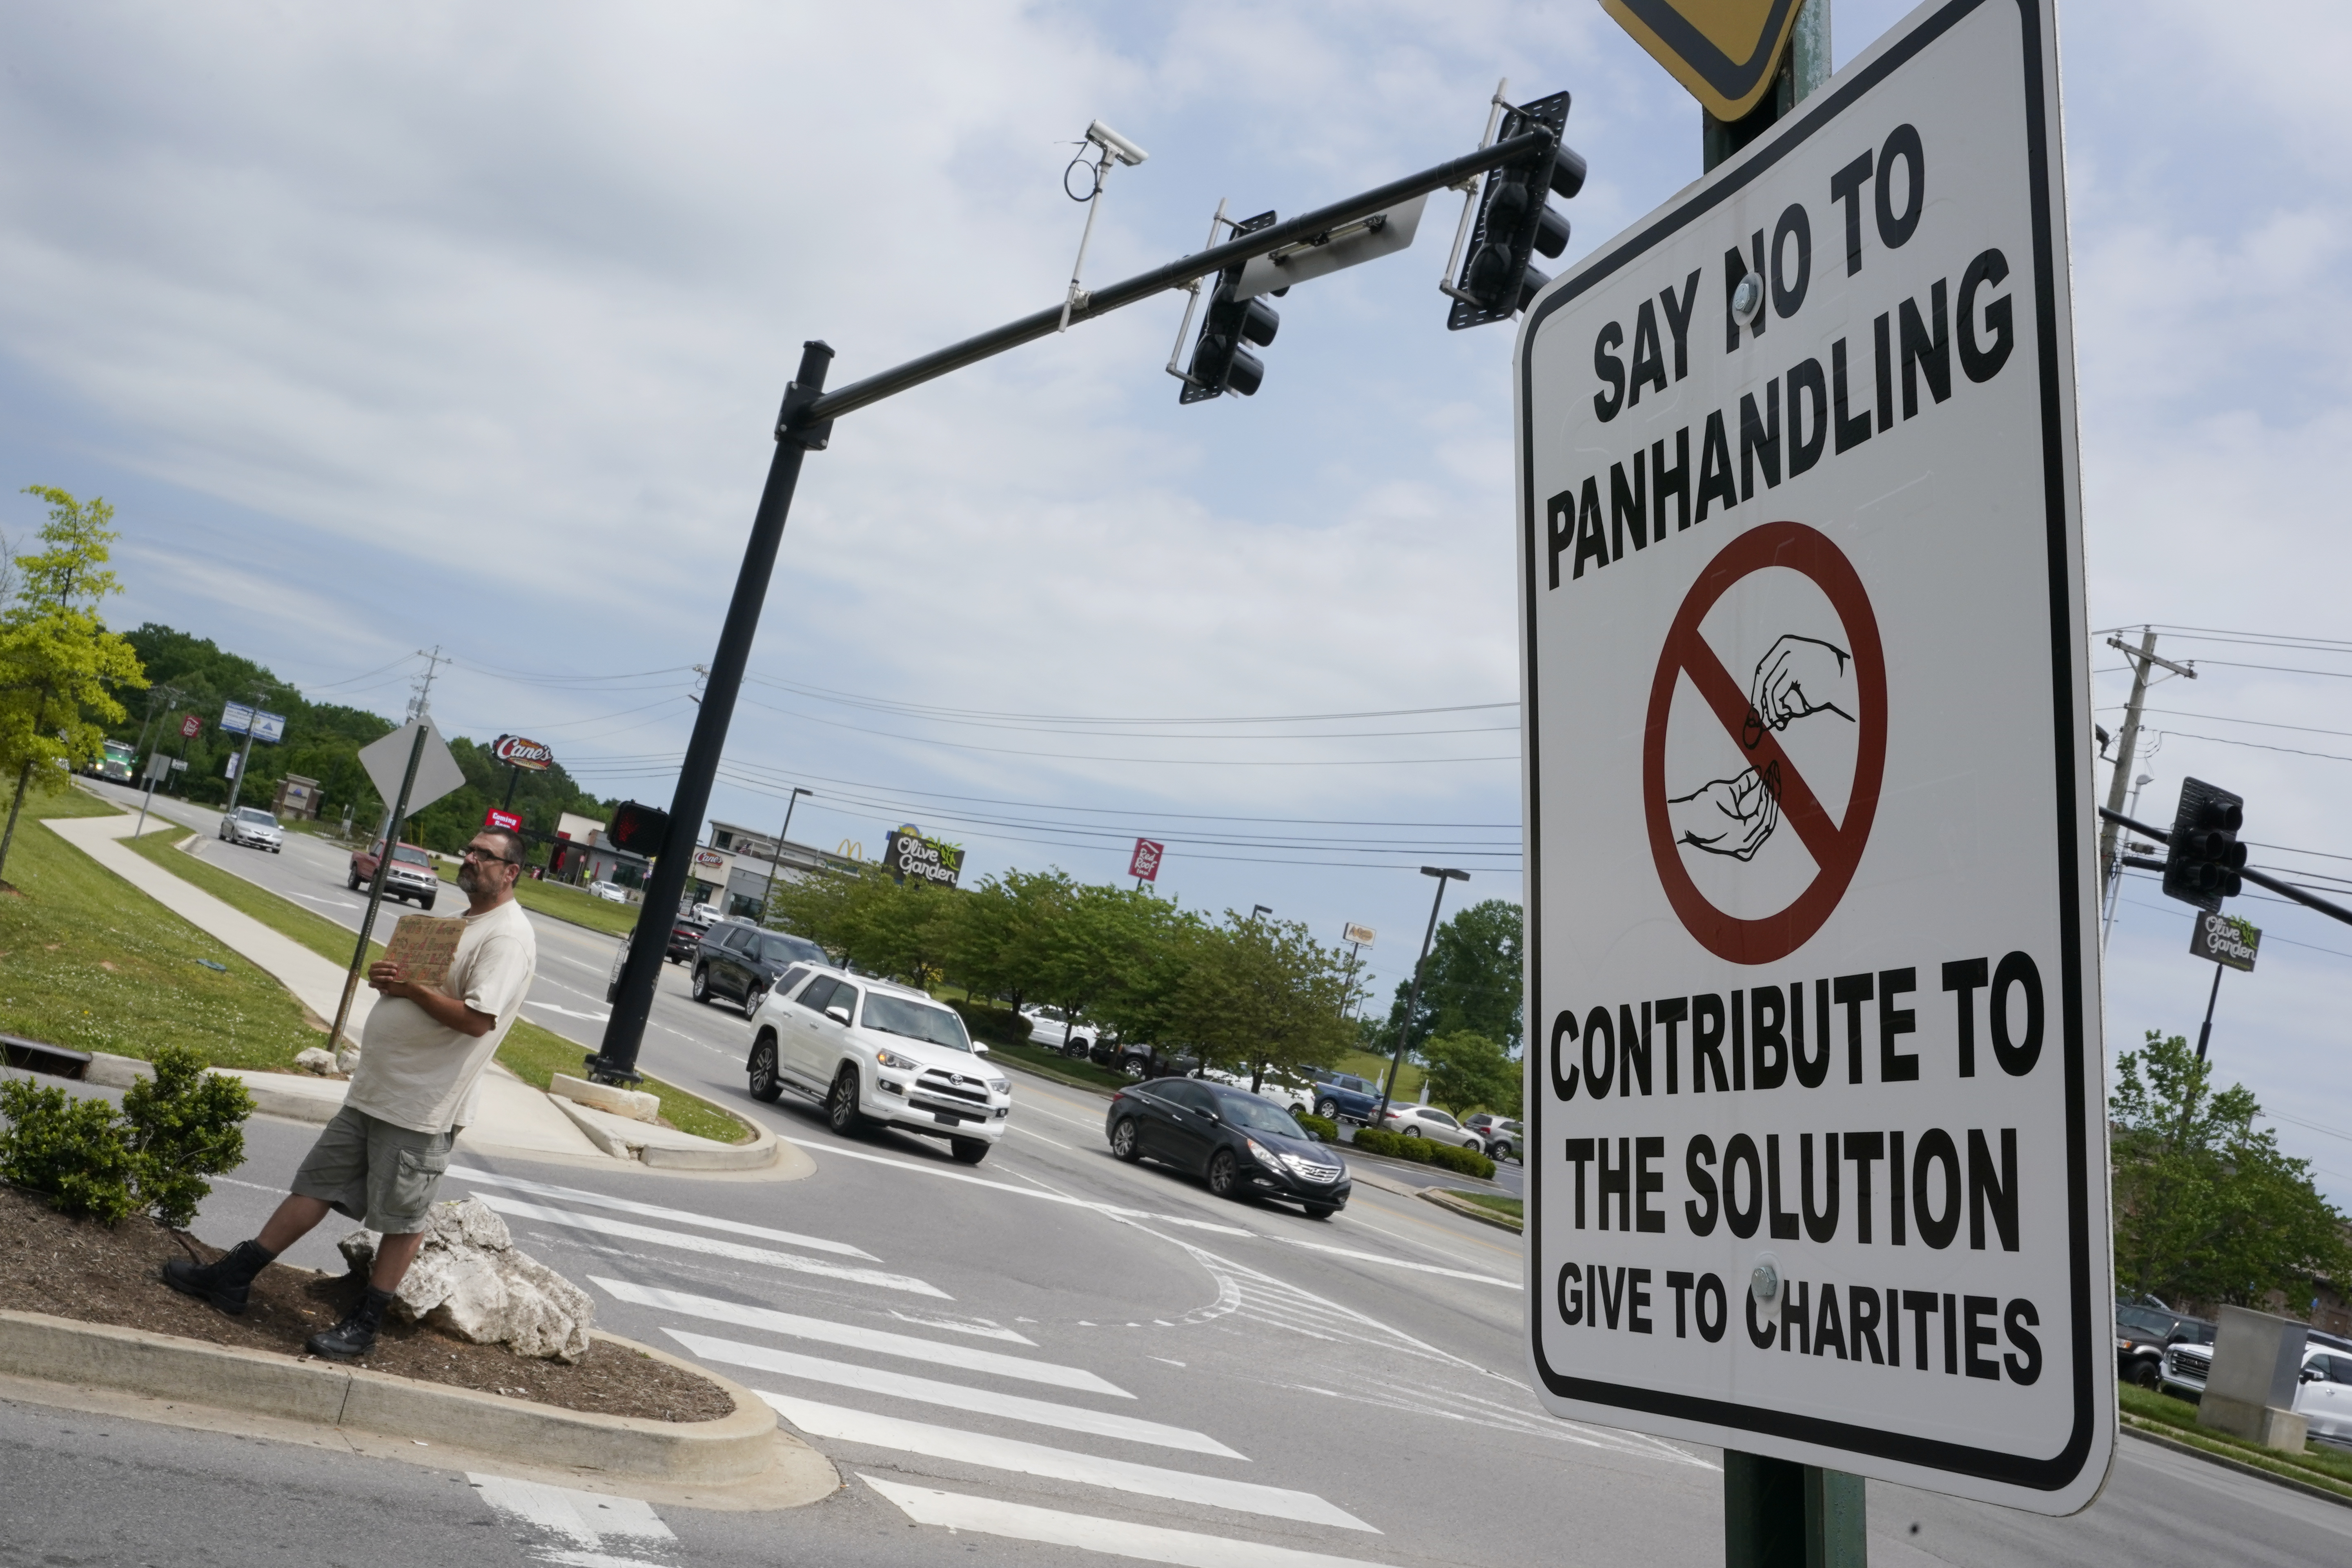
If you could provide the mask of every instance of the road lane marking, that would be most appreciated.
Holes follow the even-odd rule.
[[[1204,1434],[1130,1416],[1031,1398],[666,1328],[664,1331],[699,1358],[866,1392],[1114,1438],[1239,1459],[1246,1458]]]
[[[1464,1269],[1391,1258],[1354,1249],[1287,1237],[1274,1236],[1264,1238],[1297,1247],[1360,1261],[1438,1275],[1517,1290],[1522,1289],[1522,1280],[1503,1279]]]
[[[1378,1534],[1377,1529],[1313,1493],[1156,1467],[842,1407],[765,1392],[760,1396],[808,1436],[1137,1493],[1142,1495]]]
[[[1072,1146],[1036,1131],[1024,1125],[1013,1123],[1012,1130],[1066,1152],[1077,1152]]]
[[[960,1332],[1034,1347],[1036,1342],[1017,1331],[984,1319],[961,1320],[935,1315],[911,1313],[890,1308],[888,1315],[899,1321],[921,1326]]]
[[[1133,1399],[1134,1395],[1086,1369],[1032,1360],[978,1348],[811,1318],[702,1296],[652,1288],[592,1276],[592,1281],[620,1300],[793,1337],[1078,1391]]]
[[[875,1255],[846,1243],[621,1198],[562,1185],[542,1184],[473,1167],[452,1164],[445,1176],[563,1200],[572,1204],[608,1209],[648,1218],[663,1219],[870,1261],[880,1261]]]
[[[601,1237],[631,1239],[797,1272],[946,1300],[954,1298],[921,1279],[893,1273],[830,1263],[800,1256],[555,1209],[492,1194],[478,1194],[482,1202],[505,1215],[583,1230]]]
[[[573,1009],[556,1004],[527,998],[523,1005],[595,1023],[609,1022],[610,1013],[602,1014]]]
[[[525,1554],[536,1561],[578,1568],[647,1568],[675,1561],[670,1549],[677,1543],[676,1536],[646,1502],[468,1471],[467,1479],[492,1511],[502,1516],[520,1538]]]
[[[835,1142],[807,1140],[779,1134],[781,1140],[808,1149],[841,1157],[877,1163],[929,1176],[975,1185],[1021,1196],[1089,1209],[1116,1218],[1142,1219],[1236,1237],[1252,1237],[1258,1234],[1244,1228],[1213,1222],[1134,1209],[1047,1190],[1022,1187],[961,1173],[851,1149]]]
[[[1364,1561],[1243,1540],[1078,1514],[887,1481],[861,1472],[860,1479],[915,1522],[1192,1568],[1376,1568]]]

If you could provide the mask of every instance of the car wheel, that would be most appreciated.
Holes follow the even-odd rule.
[[[1339,1109],[1336,1100],[1328,1098],[1318,1102],[1314,1113],[1321,1119],[1337,1122],[1339,1118]]]
[[[361,878],[357,870],[353,868],[349,872],[347,885],[351,890],[357,891],[361,886]]]
[[[1221,1198],[1236,1199],[1242,1194],[1236,1157],[1230,1149],[1221,1149],[1211,1159],[1207,1173],[1208,1187],[1213,1194]]]
[[[419,900],[420,908],[428,912],[434,908],[436,900],[432,897],[427,895]]]
[[[855,1132],[863,1126],[865,1119],[858,1109],[859,1078],[856,1065],[845,1063],[835,1076],[826,1100],[827,1121],[835,1133],[845,1135]]]
[[[753,1047],[748,1065],[750,1092],[753,1098],[763,1102],[774,1102],[782,1092],[778,1072],[776,1042],[773,1035],[763,1032]]]
[[[991,1145],[987,1140],[972,1138],[954,1138],[950,1141],[951,1156],[956,1162],[969,1165],[977,1164],[983,1161],[990,1151]]]
[[[767,986],[756,984],[748,989],[743,1001],[744,1011],[747,1017],[755,1016],[764,1002],[767,993]]]
[[[282,846],[274,845],[270,847],[270,852],[274,854],[282,853]]]
[[[709,1005],[711,1000],[708,970],[706,965],[698,965],[693,972],[690,987],[692,999],[698,1004]]]
[[[1319,1221],[1328,1221],[1337,1213],[1339,1205],[1318,1204],[1308,1204],[1304,1205],[1304,1211],[1308,1218]]]
[[[2159,1382],[2158,1368],[2152,1363],[2142,1361],[2135,1365],[2129,1380],[2143,1389],[2156,1390]]]
[[[1136,1121],[1131,1116],[1121,1120],[1113,1127],[1109,1141],[1111,1150],[1115,1156],[1124,1162],[1134,1163],[1140,1159],[1140,1153]]]
[[[1086,1058],[1090,1054],[1091,1043],[1082,1039],[1075,1038],[1063,1047],[1062,1054],[1066,1059],[1077,1060]]]
[[[1141,1058],[1129,1057],[1122,1059],[1118,1067],[1122,1076],[1130,1082],[1140,1082],[1147,1078],[1149,1071],[1149,1062]]]
[[[1507,1142],[1499,1142],[1495,1146],[1490,1157],[1499,1162],[1508,1160],[1512,1157],[1513,1146]]]
[[[1418,1138],[1422,1136],[1421,1129],[1416,1125],[1408,1125],[1402,1131],[1402,1136],[1412,1138]]]

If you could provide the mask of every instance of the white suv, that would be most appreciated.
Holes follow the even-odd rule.
[[[845,1134],[870,1121],[947,1140],[956,1161],[977,1164],[1002,1137],[1010,1110],[1011,1082],[984,1060],[984,1047],[971,1040],[959,1016],[921,991],[818,965],[794,965],[779,976],[768,997],[753,1015],[753,1044],[746,1065],[752,1096],[773,1102],[787,1085],[824,1100],[833,1130]]]

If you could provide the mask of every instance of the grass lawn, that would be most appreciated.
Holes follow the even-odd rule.
[[[2324,1445],[2308,1445],[2303,1454],[2293,1455],[2257,1445],[2217,1430],[2199,1426],[2197,1405],[2125,1383],[2119,1385],[2125,1421],[2160,1429],[2164,1435],[2352,1498],[2352,1454]]]
[[[496,1059],[525,1080],[544,1090],[554,1072],[581,1077],[585,1047],[526,1019],[518,1018],[501,1045]],[[754,1137],[754,1130],[744,1121],[706,1100],[647,1075],[642,1088],[659,1096],[663,1119],[682,1131],[722,1142],[741,1143]]]
[[[1335,1070],[1366,1079],[1377,1086],[1382,1081],[1390,1068],[1389,1058],[1360,1051],[1348,1053],[1338,1062]],[[1391,1091],[1391,1100],[1409,1103],[1417,1101],[1425,1070],[1418,1064],[1407,1059],[1401,1068],[1396,1087]]]
[[[0,1030],[73,1049],[150,1058],[166,1044],[191,1047],[215,1066],[290,1070],[296,1051],[324,1042],[299,1003],[279,983],[97,864],[38,823],[41,817],[116,815],[113,807],[76,791],[29,799],[18,825],[5,872],[10,889],[0,891]]]
[[[1516,1219],[1524,1219],[1524,1204],[1521,1198],[1500,1194],[1486,1193],[1456,1189],[1447,1189],[1451,1195],[1470,1202]]]
[[[526,877],[517,882],[516,898],[528,910],[625,939],[635,931],[640,910],[639,904],[614,904],[563,883],[539,880]],[[457,869],[453,864],[436,862],[440,879],[453,884]]]
[[[188,833],[175,825],[170,830],[147,834],[129,843],[137,853],[341,967],[349,966],[356,940],[355,934],[327,917],[295,903],[227,870],[174,847]],[[388,900],[378,914],[374,933],[388,934],[400,914],[410,912],[405,906]],[[383,945],[380,940],[371,942],[371,961],[383,956]]]

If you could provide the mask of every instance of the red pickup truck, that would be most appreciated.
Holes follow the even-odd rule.
[[[386,898],[417,901],[425,910],[431,910],[441,882],[429,854],[420,847],[402,842],[395,847],[383,890]],[[357,891],[375,879],[383,848],[383,840],[378,839],[366,848],[354,851],[351,857],[348,887]]]

